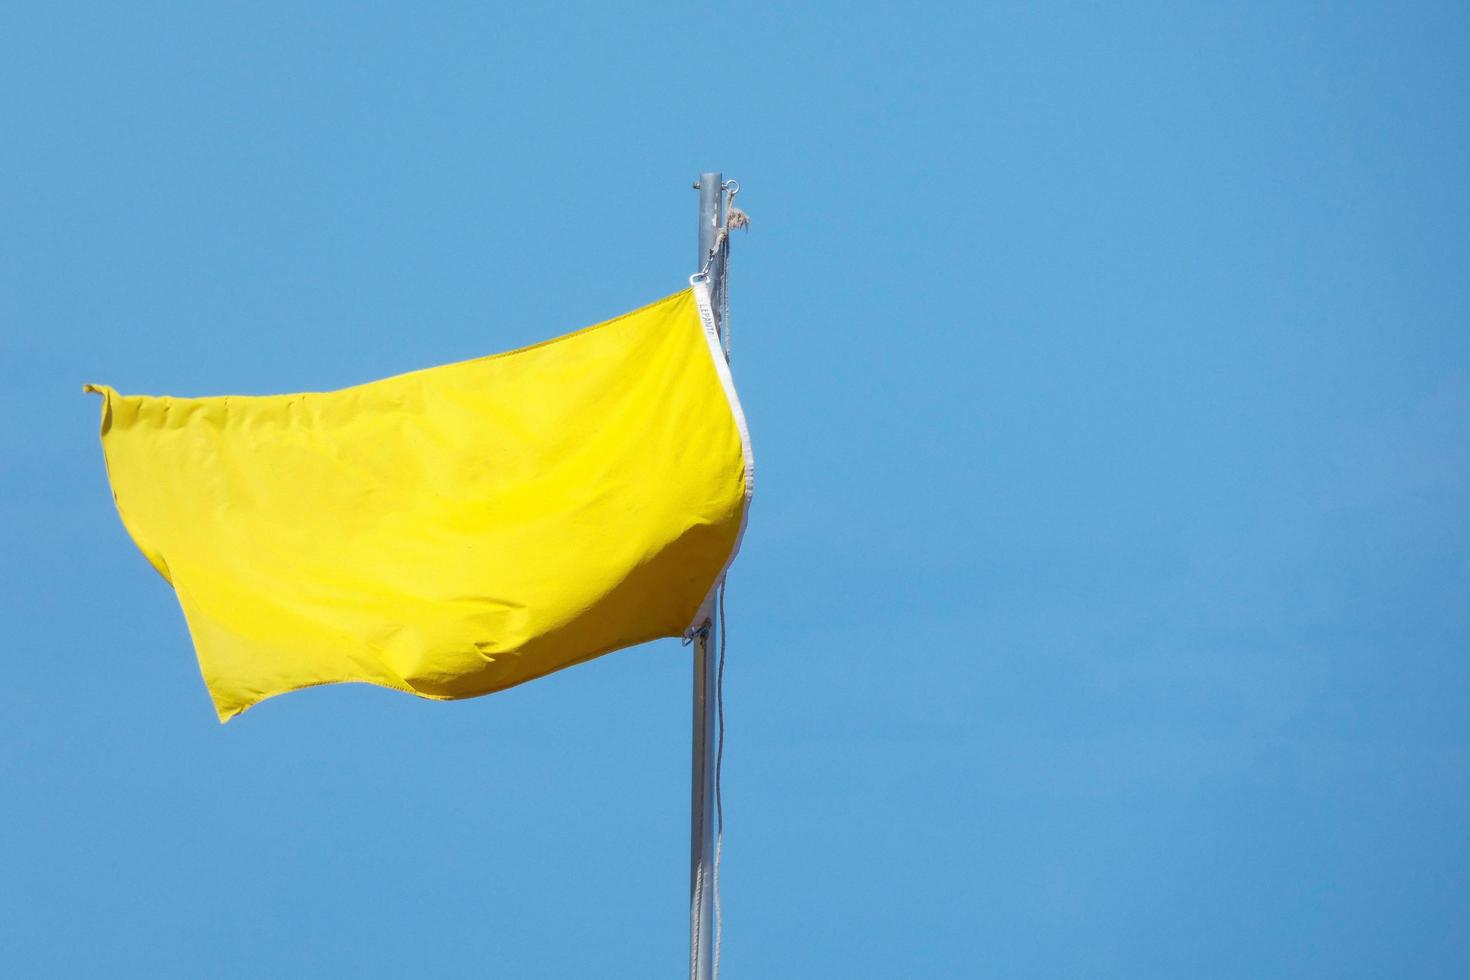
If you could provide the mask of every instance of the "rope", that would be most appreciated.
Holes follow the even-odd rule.
[[[722,913],[719,886],[719,872],[723,839],[722,773],[724,734],[723,683],[725,651],[724,600],[725,580],[722,576],[718,586],[716,618],[720,626],[715,691],[717,714],[717,747],[714,774],[714,792],[716,811],[716,840],[711,878],[715,925],[712,980],[718,980],[722,937]],[[698,950],[702,936],[703,890],[705,870],[701,862],[696,873],[692,925],[695,942],[691,943],[690,980],[698,975]],[[690,632],[685,638],[685,646],[704,635],[707,642],[714,642],[711,620],[707,619],[699,629]]]
[[[724,354],[728,364],[731,355],[729,316],[729,289],[730,247],[729,232],[736,229],[748,229],[750,222],[748,214],[734,205],[735,199],[740,189],[738,181],[730,181],[725,184],[728,191],[725,212],[725,223],[718,238],[717,244],[721,251],[721,324]]]
[[[750,219],[747,213],[735,206],[735,199],[740,190],[739,181],[725,181],[723,188],[726,192],[724,213],[725,221],[719,230],[699,274],[707,277],[718,258],[721,272],[718,288],[718,297],[720,305],[720,327],[724,355],[729,363],[731,352],[729,325],[729,279],[730,231],[738,229],[749,229]]]
[[[722,948],[722,907],[719,880],[723,841],[722,773],[725,729],[723,681],[726,649],[725,600],[726,580],[722,577],[718,585],[716,618],[719,626],[717,670],[716,674],[717,744],[714,777],[714,791],[716,814],[716,836],[711,881],[715,925],[712,980],[718,980]],[[720,272],[719,289],[721,341],[727,364],[731,355],[729,307],[730,230],[749,227],[749,216],[733,204],[740,188],[737,180],[725,183],[725,221],[719,232],[700,273],[707,276],[718,258]],[[698,872],[694,913],[694,931],[697,940],[702,927],[704,870],[702,864]],[[691,977],[697,976],[697,943],[691,946]],[[702,630],[710,631],[710,623],[706,622]],[[685,638],[688,643],[697,633]]]
[[[723,834],[722,783],[722,768],[725,731],[723,685],[723,677],[725,664],[726,636],[724,601],[726,581],[722,578],[719,586],[718,603],[718,617],[720,630],[716,687],[718,726],[717,749],[715,768],[716,839],[712,878],[715,924],[713,980],[718,980],[721,953],[722,933],[722,912],[719,881]]]
[[[693,888],[694,898],[692,909],[692,940],[690,950],[690,980],[697,978],[699,963],[699,950],[702,945],[703,907],[705,869],[702,861],[698,864]],[[711,620],[707,618],[701,626],[688,632],[682,641],[685,646],[695,643],[703,636],[707,642],[711,639]],[[698,646],[695,655],[699,656]]]
[[[722,948],[722,907],[720,891],[720,872],[723,838],[722,774],[725,731],[723,680],[726,650],[725,594],[726,580],[723,576],[719,584],[717,617],[719,628],[718,660],[716,682],[716,698],[718,731],[714,781],[716,812],[716,837],[712,876],[715,928],[712,980],[718,980]],[[730,250],[729,232],[735,228],[749,228],[749,216],[734,205],[735,199],[740,190],[738,180],[725,183],[727,193],[724,224],[717,239],[717,248],[721,254],[720,270],[721,328],[724,355],[728,364],[731,355],[729,304]]]

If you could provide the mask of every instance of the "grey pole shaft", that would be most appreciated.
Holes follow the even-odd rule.
[[[712,613],[711,626],[696,639],[693,672],[690,899],[691,903],[691,980],[711,980],[713,969],[714,770],[716,741],[715,724],[715,693],[716,669],[711,638],[714,626]],[[706,265],[722,220],[722,173],[701,173],[699,180],[698,270]],[[712,295],[719,281],[719,269],[709,269]],[[717,319],[721,304],[714,302]]]

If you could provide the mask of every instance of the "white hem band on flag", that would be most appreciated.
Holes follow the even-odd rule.
[[[686,631],[686,636],[690,635],[709,619],[719,587],[739,551],[746,528],[750,502],[753,494],[755,469],[753,452],[747,423],[721,343],[714,316],[709,288],[707,280],[697,275],[691,278],[691,286],[711,358],[725,394],[740,437],[744,467],[744,496],[740,521],[733,546],[728,558]]]

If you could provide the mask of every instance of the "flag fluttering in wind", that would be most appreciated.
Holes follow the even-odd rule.
[[[320,684],[360,681],[436,699],[458,699],[497,691],[632,644],[685,633],[703,622],[714,589],[737,550],[752,486],[753,464],[742,412],[717,338],[706,285],[694,287],[607,322],[521,350],[428,369],[333,392],[273,396],[184,398],[126,396],[102,386],[102,442],[117,510],[138,548],[175,589],[221,722],[272,695]]]

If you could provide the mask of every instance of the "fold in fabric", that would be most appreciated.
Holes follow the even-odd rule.
[[[738,545],[751,488],[751,460],[743,418],[713,333],[705,288],[699,285],[631,313],[530,348],[415,372],[334,392],[254,397],[172,398],[122,395],[102,385],[102,444],[118,513],[140,551],[177,592],[205,681],[222,722],[273,695],[320,684],[361,681],[434,699],[459,699],[497,691],[632,644],[682,634],[695,622]]]

